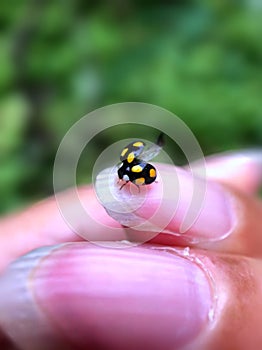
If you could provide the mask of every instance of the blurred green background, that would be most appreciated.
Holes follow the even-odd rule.
[[[226,150],[262,145],[262,113],[261,109],[262,73],[262,2],[258,0],[209,0],[152,1],[148,0],[74,1],[11,0],[1,2],[0,9],[0,212],[4,213],[18,208],[52,193],[52,168],[55,154],[62,137],[71,125],[88,112],[108,104],[130,101],[140,101],[155,104],[170,110],[184,120],[196,135],[205,154]],[[109,142],[112,135],[109,131],[105,144]],[[101,147],[101,138],[93,147]],[[82,177],[87,176],[83,171]]]

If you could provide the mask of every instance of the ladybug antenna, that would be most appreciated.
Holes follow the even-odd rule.
[[[156,144],[161,147],[165,146],[164,145],[164,134],[162,131],[158,137]]]

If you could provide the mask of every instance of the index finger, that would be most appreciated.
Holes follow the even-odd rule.
[[[78,188],[78,194],[81,201],[89,213],[88,217],[93,219],[84,225],[80,217],[77,223],[77,227],[73,228],[65,220],[56,203],[55,197],[51,197],[36,204],[18,213],[15,213],[0,219],[0,242],[1,246],[0,265],[0,271],[4,269],[10,261],[26,253],[31,250],[41,246],[67,242],[81,241],[85,239],[79,233],[86,235],[91,239],[95,241],[126,239],[130,237],[128,230],[124,229],[120,224],[109,216],[98,201],[92,186],[91,185]],[[236,162],[229,161],[229,157],[218,156],[207,159],[207,174],[209,178],[213,178],[215,172],[216,180],[222,180],[217,175],[216,169],[226,164],[227,169],[231,168],[232,171],[228,171],[223,174],[223,182],[231,186],[237,183],[237,188],[240,188],[238,179],[241,178],[241,186],[245,188],[249,188],[253,189],[257,188],[261,177],[261,157],[257,157],[245,158],[245,161],[239,162],[239,155]],[[260,206],[255,199],[245,196],[239,202],[243,204],[246,209],[243,211],[247,217],[240,219],[243,224],[241,231],[247,233],[243,235],[241,239],[234,238],[227,247],[235,251],[239,251],[239,245],[246,245],[249,252],[251,243],[254,251],[259,249],[261,242],[253,239],[253,236],[248,235],[248,229],[255,233],[261,225],[257,222],[261,216]],[[184,236],[180,236],[169,234],[162,234],[156,236],[153,241],[159,244],[178,245],[187,245],[188,241],[184,241]],[[69,211],[75,211],[75,204],[73,200],[72,190],[70,189],[59,195],[67,203]],[[207,217],[211,224],[203,229],[208,234],[214,232],[217,228],[216,222]],[[225,247],[223,242],[216,242],[216,249],[223,250]],[[238,191],[238,197],[244,196]],[[201,226],[198,231],[203,234]],[[140,232],[136,231],[136,235],[140,235]],[[148,202],[150,208],[152,203]],[[236,227],[237,231],[241,225]],[[154,184],[153,189],[157,189]],[[222,212],[218,209],[218,214]],[[145,231],[141,233],[145,236]],[[173,222],[177,225],[179,222]]]

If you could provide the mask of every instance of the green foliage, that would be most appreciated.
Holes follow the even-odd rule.
[[[262,9],[260,2],[255,0],[177,1],[136,1],[126,0],[117,2],[53,1],[24,1],[15,0],[11,2],[1,2],[0,7],[0,174],[0,211],[5,212],[52,193],[52,166],[55,153],[61,139],[70,126],[85,114],[99,107],[113,103],[129,101],[140,101],[155,104],[170,110],[184,120],[196,135],[205,153],[261,145],[262,133],[261,92],[262,88],[262,23],[261,19]],[[102,142],[108,143],[114,139],[114,134],[109,132],[106,141],[100,140],[93,145],[95,155]],[[90,179],[90,169],[86,168],[80,174],[80,179]]]

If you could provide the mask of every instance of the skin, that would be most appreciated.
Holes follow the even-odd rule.
[[[61,215],[54,198],[49,198],[21,212],[0,219],[0,349],[105,349],[193,349],[197,350],[222,349],[238,350],[262,348],[261,324],[262,320],[262,205],[256,194],[261,181],[261,160],[256,153],[239,162],[240,154],[215,155],[207,161],[208,184],[207,203],[197,221],[186,235],[174,235],[178,229],[183,211],[183,202],[168,225],[168,231],[154,234],[148,242],[129,248],[125,243],[116,243],[115,229],[120,240],[127,236],[127,229],[108,215],[97,199],[91,186],[79,188],[79,195],[84,206],[93,220],[83,223],[79,217],[77,231],[96,243],[89,242],[71,229]],[[161,183],[172,180],[172,169],[168,165],[156,166],[163,179],[158,183],[147,186],[146,201],[135,211],[138,216],[147,219],[153,210]],[[73,210],[74,206],[72,190],[68,190],[60,196]],[[179,170],[179,178],[184,186],[182,196],[186,197],[187,173]],[[122,189],[121,196],[129,196],[130,184]],[[172,204],[169,199],[160,210],[167,212]],[[108,241],[107,247],[102,246],[104,241]],[[147,233],[141,232],[140,237]]]

